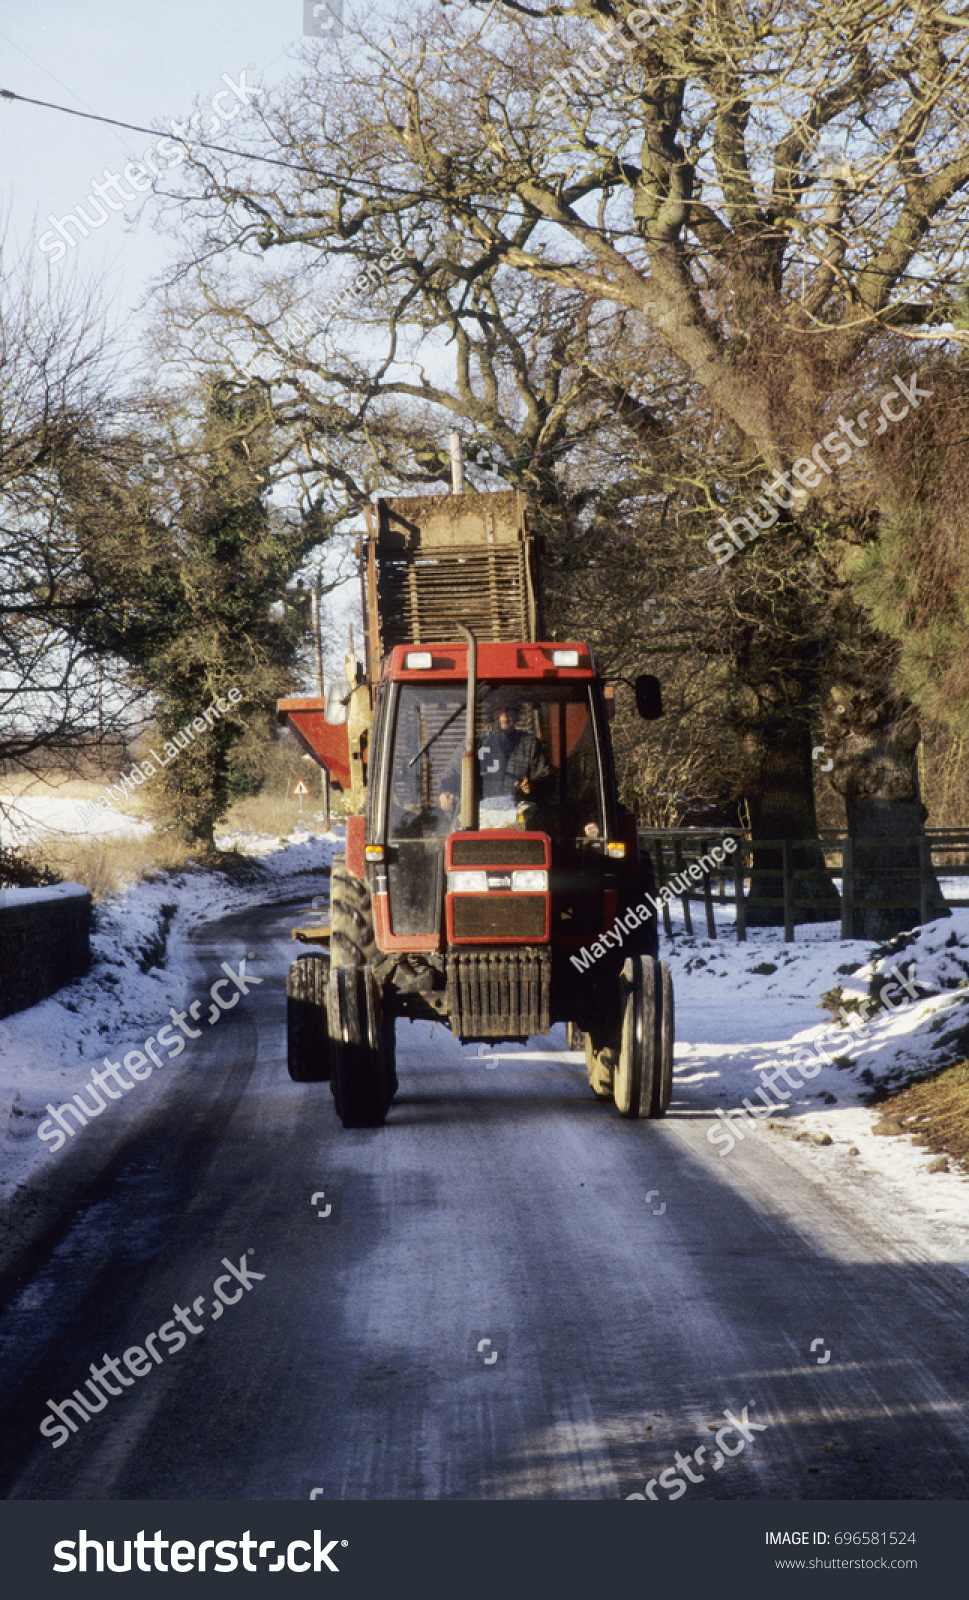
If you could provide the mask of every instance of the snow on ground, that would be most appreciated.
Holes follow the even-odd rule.
[[[744,1141],[783,1138],[791,1159],[814,1167],[819,1179],[853,1189],[868,1181],[870,1204],[930,1255],[969,1267],[969,1178],[953,1164],[951,1172],[927,1172],[934,1153],[901,1137],[884,1137],[871,1131],[880,1114],[866,1106],[874,1086],[892,1088],[969,1056],[969,910],[963,909],[885,944],[842,940],[838,923],[797,927],[795,943],[785,944],[780,930],[748,930],[747,942],[739,944],[727,920],[733,908],[717,908],[718,940],[687,935],[674,919],[674,938],[660,941],[674,979],[677,1032],[675,1098],[693,1109],[713,1107],[723,1113],[710,1144],[727,1170],[742,1173]],[[878,996],[887,984],[896,1009],[880,1008],[853,1028],[845,1027],[821,1005],[821,996],[840,986],[842,1002]],[[742,1110],[745,1099],[763,1112],[756,1121]],[[916,999],[898,985],[891,968],[907,979]],[[791,1081],[774,1075],[780,1065],[792,1072]],[[831,1064],[818,1054],[819,1042]]]
[[[80,812],[89,801],[65,795],[27,793],[16,797],[0,796],[0,803],[3,807],[3,837],[8,847],[19,848],[41,842],[46,835],[54,834],[69,838],[103,838],[109,835],[131,835],[147,837],[152,831],[152,824],[140,816],[111,809]]]
[[[787,1160],[814,1168],[819,1184],[857,1191],[927,1253],[951,1261],[969,1261],[965,1231],[969,1216],[969,1178],[959,1171],[928,1174],[929,1153],[903,1138],[873,1135],[874,1114],[864,1103],[871,1089],[924,1074],[969,1055],[969,909],[884,945],[840,940],[838,924],[797,927],[796,943],[786,945],[779,931],[749,930],[746,943],[737,943],[731,923],[732,907],[717,907],[718,939],[686,935],[674,907],[674,938],[661,940],[674,977],[677,1019],[675,1110],[681,1116],[733,1111],[751,1099],[777,1066],[817,1072],[784,1099],[785,1080],[775,1079],[771,1110],[755,1124],[745,1117],[742,1137],[728,1150],[721,1119],[712,1125],[711,1159],[721,1160],[728,1181],[744,1182],[743,1140],[774,1139]],[[60,1104],[87,1081],[91,1066],[140,1046],[186,998],[186,939],[193,929],[211,918],[270,899],[281,890],[318,893],[320,870],[340,845],[339,835],[294,834],[285,845],[270,836],[220,835],[219,846],[238,848],[262,865],[259,880],[241,886],[218,874],[194,871],[160,875],[108,900],[100,908],[91,973],[40,1005],[0,1021],[0,1130],[4,1159],[0,1193],[6,1197],[41,1163],[57,1159],[35,1133],[48,1100]],[[922,999],[892,987],[897,1010],[880,1009],[854,1031],[839,1026],[821,1006],[821,996],[840,985],[843,999],[863,1000],[891,983],[895,965]],[[112,1118],[136,1120],[150,1109],[172,1075],[157,1074],[111,1109]],[[832,1064],[815,1057],[820,1040]],[[557,1055],[563,1029],[549,1043]]]
[[[159,874],[105,900],[97,911],[90,973],[36,1006],[0,1019],[0,1199],[4,1202],[38,1165],[58,1159],[36,1133],[49,1101],[59,1106],[90,1082],[90,1069],[142,1046],[188,998],[187,939],[194,928],[218,916],[306,889],[307,903],[320,888],[321,874],[343,837],[298,832],[284,845],[269,835],[217,836],[219,847],[240,849],[257,866],[251,883],[233,883],[222,874],[196,870]],[[173,1073],[160,1073],[141,1082],[101,1116],[130,1125],[151,1110]],[[69,1139],[59,1152],[66,1156],[75,1142]],[[180,1063],[190,1062],[187,1048]]]

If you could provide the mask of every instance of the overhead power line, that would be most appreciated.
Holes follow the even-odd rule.
[[[0,88],[0,98],[32,105],[91,121],[149,135],[155,138],[169,138],[183,145],[190,155],[194,150],[209,150],[245,160],[275,165],[290,171],[303,171],[317,178],[339,185],[344,194],[372,203],[374,195],[349,184],[344,175],[298,161],[198,140],[190,142],[179,135],[113,118],[25,96],[8,89]],[[427,198],[459,207],[463,204],[472,205],[476,213],[489,212],[501,216],[509,215],[509,208],[466,197],[465,201],[455,201],[451,197],[434,195]],[[422,197],[414,187],[400,187],[381,180],[377,187],[379,192],[418,199]],[[615,240],[619,230],[602,228],[579,216],[583,230],[608,240]],[[566,224],[536,212],[535,221],[565,228]],[[919,275],[903,272],[897,277],[919,282],[925,282]],[[622,230],[629,236],[640,237],[635,230]],[[618,187],[620,179],[605,181]],[[869,265],[861,269],[868,272],[873,270]]]
[[[208,149],[246,159],[262,161],[292,170],[318,171],[300,163],[201,141],[190,143],[179,135],[113,118],[27,97],[10,90],[0,88],[0,97],[53,110],[87,120],[151,135],[156,138],[163,137],[174,139],[190,151],[194,148]]]

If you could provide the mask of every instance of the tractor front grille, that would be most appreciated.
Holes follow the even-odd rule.
[[[455,940],[483,940],[499,939],[544,940],[547,935],[547,896],[543,894],[490,894],[478,895],[460,893],[451,896],[452,936]]]
[[[487,866],[523,867],[545,867],[548,859],[548,846],[545,837],[510,837],[506,835],[490,838],[486,836],[460,835],[450,839],[450,863],[453,869]]]
[[[508,1039],[548,1033],[550,1025],[551,954],[548,950],[521,949],[512,951],[453,952],[447,959],[447,1001],[451,1031],[460,1039],[487,1038]]]

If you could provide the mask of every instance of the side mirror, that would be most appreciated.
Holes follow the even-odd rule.
[[[652,721],[657,719],[663,715],[661,686],[658,678],[650,674],[640,674],[635,678],[634,687],[638,714],[644,720]]]
[[[333,726],[342,725],[347,722],[349,703],[353,690],[353,686],[345,682],[331,683],[326,693],[324,714],[326,723]]]

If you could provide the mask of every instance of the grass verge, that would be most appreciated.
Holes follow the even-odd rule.
[[[914,1143],[939,1156],[945,1156],[957,1161],[969,1173],[969,1061],[962,1061],[905,1088],[880,1098],[878,1102],[881,1118],[874,1131],[878,1133],[911,1135]]]

